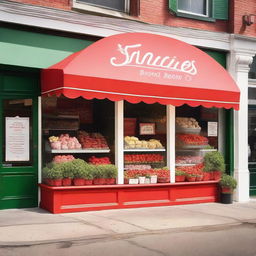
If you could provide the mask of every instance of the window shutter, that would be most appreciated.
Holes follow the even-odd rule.
[[[177,0],[169,0],[169,9],[175,13],[177,12]]]
[[[224,20],[228,20],[228,13],[229,7],[228,9],[229,4],[229,0],[213,0],[213,18],[218,19]]]

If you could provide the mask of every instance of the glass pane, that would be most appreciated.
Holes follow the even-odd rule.
[[[203,166],[202,164],[206,153],[211,152],[217,151],[218,147],[218,111],[215,107],[210,109],[202,107],[191,107],[187,105],[185,105],[176,108],[176,171],[185,172],[187,177],[202,179],[203,174],[202,172]]]
[[[32,99],[19,99],[15,100],[3,100],[3,105],[4,123],[5,121],[3,139],[4,137],[3,163],[3,166],[32,166],[33,161],[32,156],[33,147],[32,134]]]
[[[146,103],[132,104],[125,101],[124,110],[124,171],[125,183],[134,184],[138,184],[162,182],[170,182],[169,170],[166,169],[166,143],[166,107],[159,104],[144,104]]]
[[[256,58],[254,55],[253,61],[250,67],[249,76],[250,79],[256,79]]]
[[[207,0],[178,0],[178,10],[182,10],[188,12],[194,13],[197,14],[206,15],[207,13]]]
[[[256,162],[256,109],[249,109],[248,112],[248,147],[249,153],[248,151],[249,162]]]
[[[83,2],[94,5],[107,8],[116,10],[120,11],[124,11],[125,9],[125,0],[80,0],[80,2]]]

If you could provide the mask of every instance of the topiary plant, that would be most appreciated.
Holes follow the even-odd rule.
[[[183,176],[187,174],[183,171],[177,170],[175,170],[175,176]]]
[[[212,152],[206,153],[206,155],[204,157],[204,167],[203,171],[207,172],[218,171],[222,172],[222,174],[225,170],[225,163],[223,155],[219,152],[218,151],[214,151]]]
[[[233,191],[237,186],[237,182],[232,176],[225,174],[224,174],[221,179],[220,182],[220,186],[222,187],[229,188]]]

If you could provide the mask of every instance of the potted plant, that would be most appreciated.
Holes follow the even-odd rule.
[[[221,176],[221,175],[225,170],[225,163],[223,155],[220,152],[216,151],[215,151],[207,153],[204,157],[204,167],[203,171],[207,173],[210,173],[210,179],[216,180],[220,180]]]
[[[51,167],[47,167],[43,168],[42,173],[44,182],[48,185],[53,186],[62,186],[62,179],[63,175],[60,169],[56,168],[53,166]]]
[[[170,182],[170,174],[168,169],[166,168],[162,168],[164,169],[158,169],[157,172],[157,182],[160,183],[166,183]]]
[[[116,184],[117,172],[117,167],[115,165],[111,164],[106,164],[105,166],[104,164],[105,176],[104,174],[105,178],[106,184],[111,185]]]
[[[93,184],[93,180],[94,176],[93,175],[95,167],[96,169],[95,165],[89,164],[85,166],[84,181],[84,185],[91,185]]]
[[[63,174],[62,185],[65,186],[71,186],[72,184],[72,180],[74,177],[74,175],[72,167],[72,161],[68,162],[64,162],[56,164],[57,165],[60,167],[57,167],[61,169]]]
[[[184,182],[186,178],[186,173],[183,171],[179,170],[175,170],[175,182]]]
[[[73,169],[72,170],[74,175],[73,184],[76,186],[83,186],[85,183],[86,171],[86,167],[87,163],[84,160],[80,159],[76,159],[70,162]]]
[[[196,180],[197,175],[192,173],[187,173],[186,176],[186,180],[189,182],[195,182]]]
[[[106,165],[95,165],[95,167],[93,171],[93,184],[96,185],[104,185],[106,183],[105,178],[105,171],[104,166]]]
[[[237,186],[237,182],[232,176],[225,174],[224,174],[221,179],[220,181],[221,193],[220,199],[221,203],[227,204],[231,204],[233,201],[233,192],[234,190]]]

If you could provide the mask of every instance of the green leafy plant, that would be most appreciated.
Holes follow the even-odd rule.
[[[225,174],[224,174],[221,179],[220,181],[220,185],[221,187],[230,188],[232,190],[234,190],[237,186],[237,182],[232,176]]]
[[[110,164],[108,165],[103,165],[104,167],[104,174],[105,178],[116,178],[117,176],[117,167],[114,165]]]
[[[175,170],[175,176],[183,176],[187,174],[183,171],[177,170]]]
[[[92,180],[94,177],[94,171],[96,167],[95,165],[89,164],[87,166],[86,164],[85,171],[86,169],[85,173],[85,177],[84,178],[88,180]]]
[[[93,176],[95,179],[104,178],[104,172],[103,165],[96,165],[93,171]]]
[[[207,153],[204,157],[204,167],[203,171],[206,172],[219,171],[223,173],[225,170],[225,163],[223,155],[220,152],[216,151],[215,151]]]
[[[47,167],[43,168],[42,175],[43,173],[43,178],[46,179],[62,179],[63,177],[62,171],[54,166],[54,167],[51,168]]]
[[[70,162],[56,163],[53,165],[55,169],[58,169],[61,173],[62,171],[63,177],[64,178],[71,178],[71,180],[74,176],[74,173],[72,161],[68,161]]]

